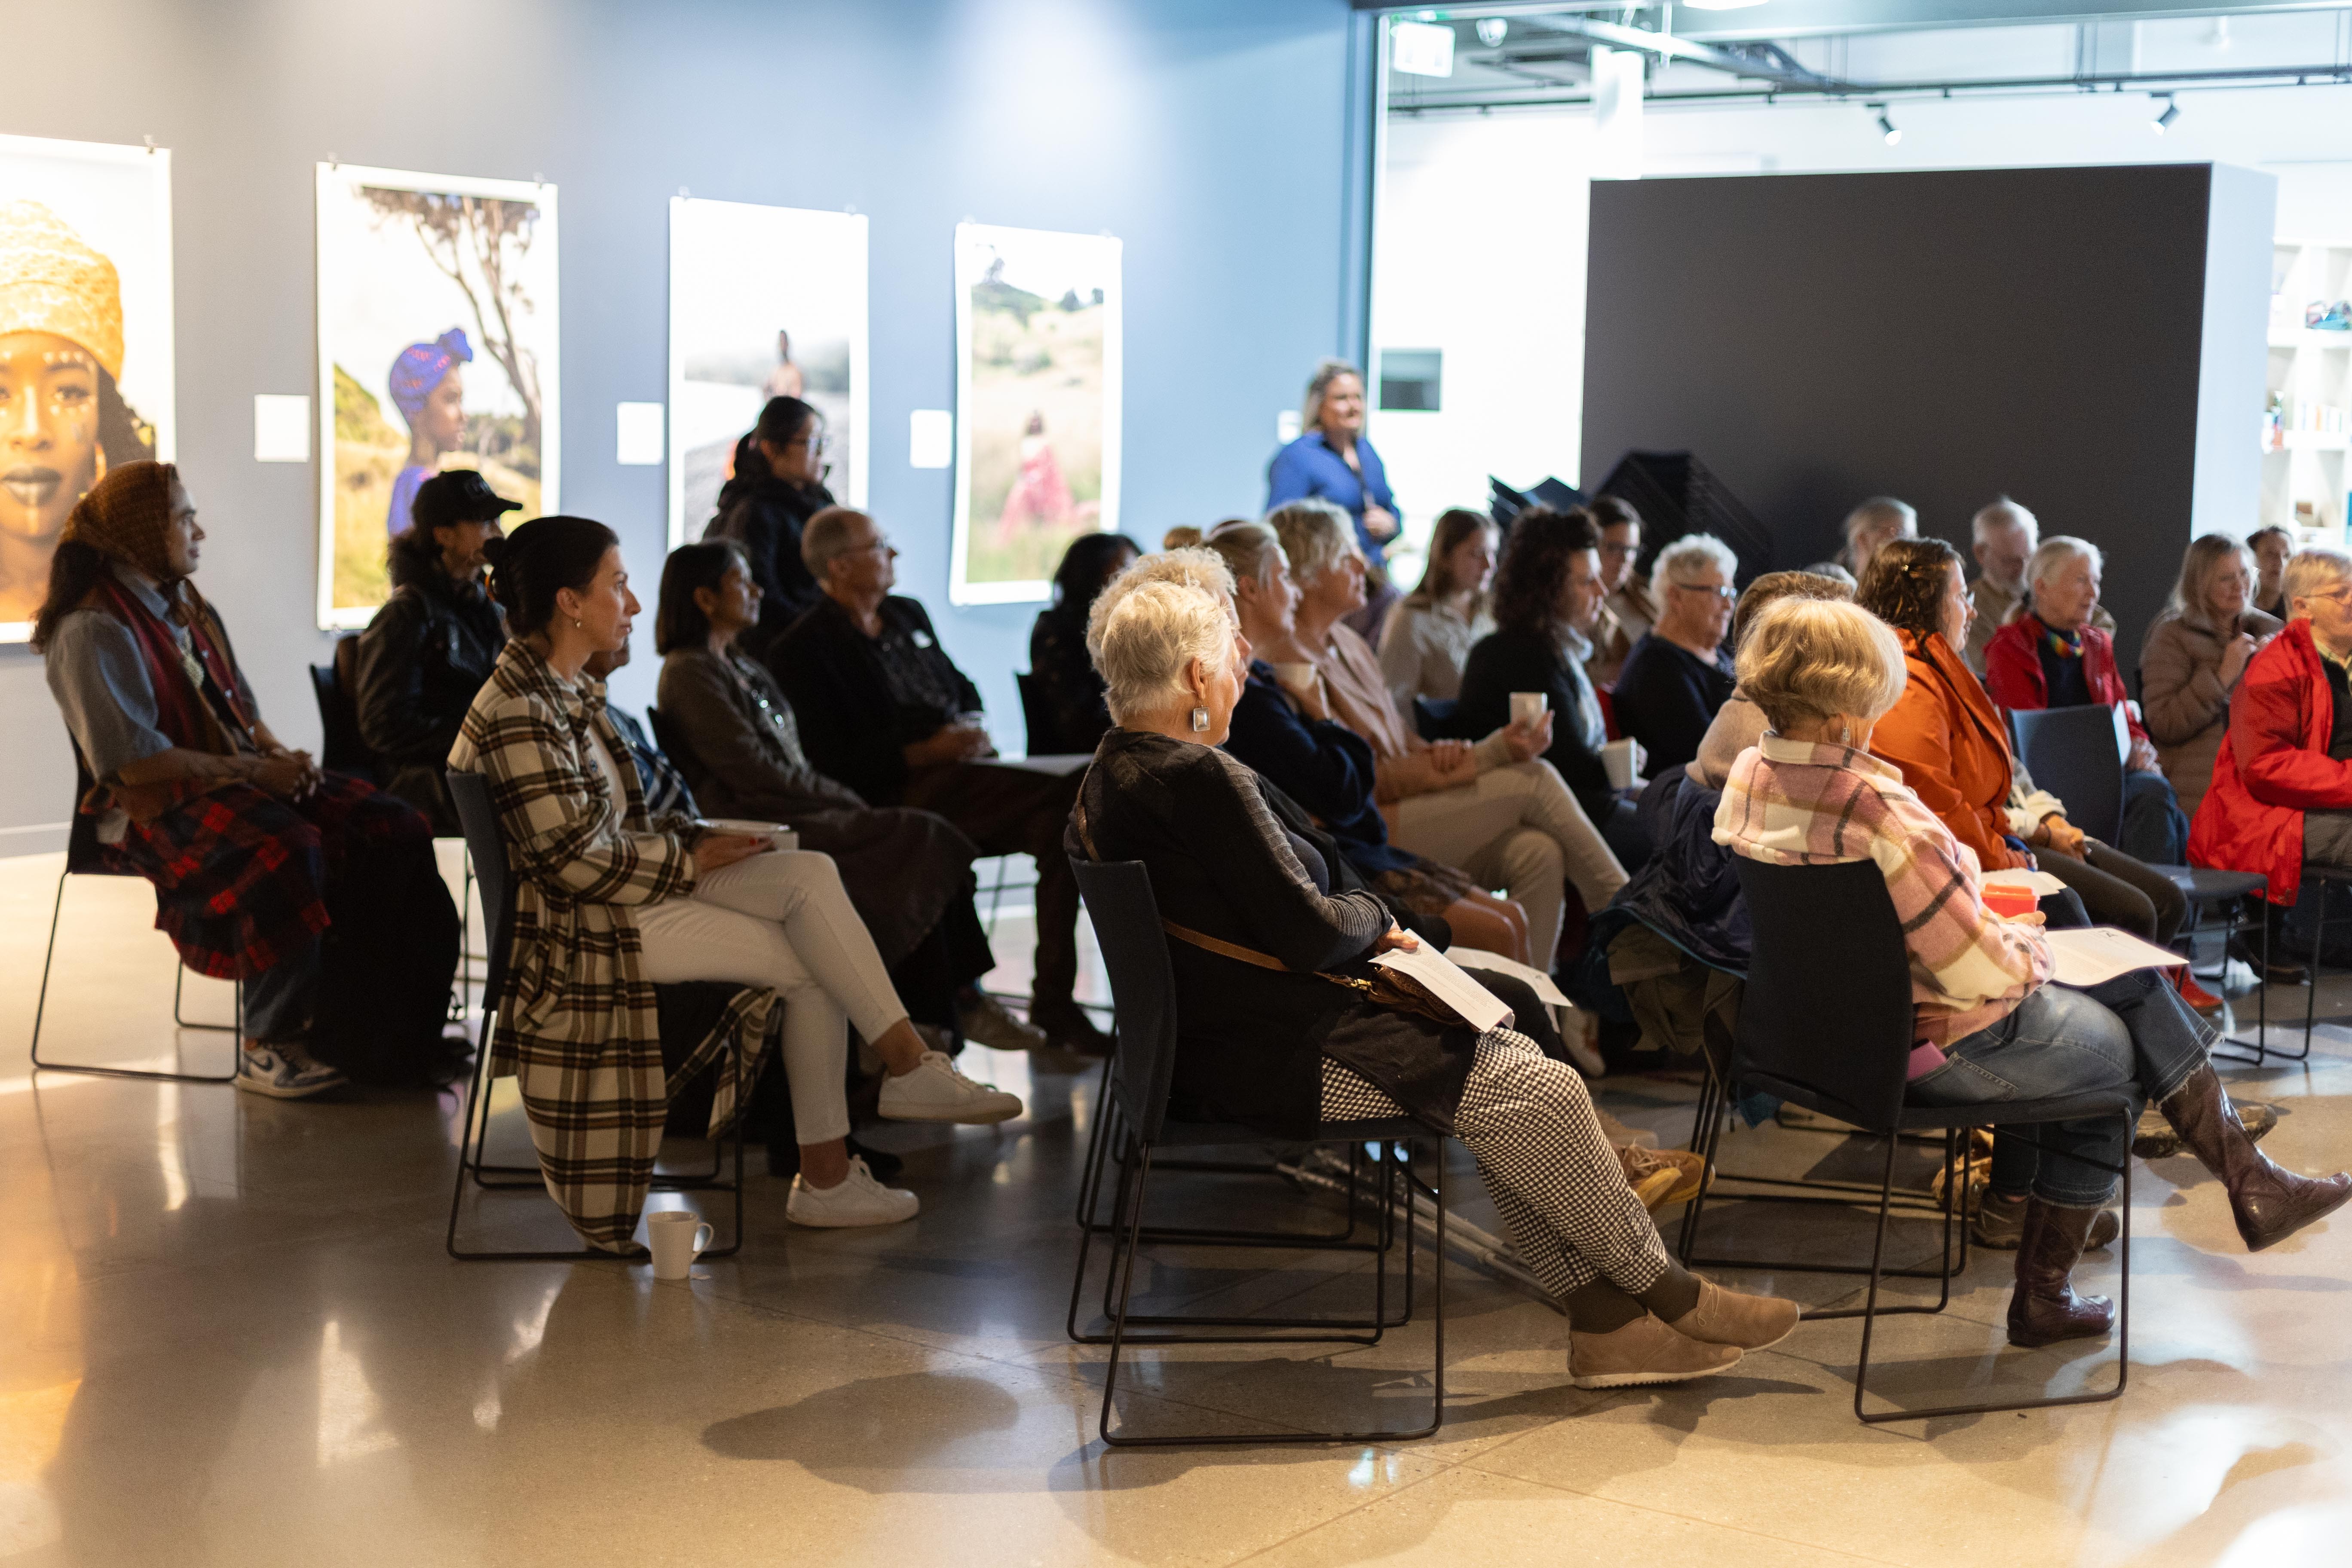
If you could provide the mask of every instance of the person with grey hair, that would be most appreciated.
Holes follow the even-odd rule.
[[[1328,500],[1348,514],[1370,570],[1368,602],[1351,622],[1368,641],[1377,644],[1388,607],[1398,596],[1386,575],[1385,548],[1402,531],[1396,503],[1380,456],[1364,436],[1368,409],[1362,372],[1344,360],[1325,358],[1307,384],[1300,413],[1300,435],[1279,450],[1268,468],[1265,510],[1270,513],[1287,503],[1315,498]]]
[[[1872,555],[1880,545],[1897,538],[1915,538],[1918,535],[1916,510],[1907,503],[1893,497],[1880,496],[1864,500],[1849,513],[1842,525],[1845,542],[1839,558],[1859,583],[1865,572]]]
[[[1076,778],[996,764],[979,690],[946,653],[921,603],[892,594],[898,552],[869,514],[836,506],[812,515],[802,531],[802,554],[823,595],[771,646],[765,658],[797,719],[808,763],[876,807],[910,806],[935,813],[962,831],[984,855],[1030,854],[1037,864],[1036,952],[1028,1019],[1055,1045],[1097,1058],[1108,1053],[1110,1041],[1076,1002],[1077,889],[1058,844],[1076,790]]]
[[[1357,986],[1375,953],[1420,945],[1376,896],[1339,887],[1313,842],[1285,828],[1263,779],[1224,747],[1248,684],[1249,645],[1207,593],[1163,580],[1134,586],[1103,618],[1100,655],[1115,722],[1087,774],[1064,842],[1073,860],[1141,862],[1150,880],[1177,998],[1171,1115],[1252,1125],[1272,1135],[1334,1121],[1407,1115],[1461,1139],[1475,1159],[1516,1249],[1570,1316],[1569,1373],[1580,1387],[1675,1382],[1722,1372],[1796,1329],[1796,1302],[1733,1292],[1683,1268],[1670,1257],[1601,1129],[1582,1080],[1507,1019],[1491,1030],[1385,1006]]]
[[[1612,695],[1617,729],[1644,749],[1650,776],[1687,763],[1695,757],[1715,715],[1731,695],[1737,681],[1724,645],[1737,595],[1738,558],[1727,544],[1711,535],[1699,534],[1678,539],[1660,551],[1652,572],[1653,597],[1661,607],[1657,622],[1629,654]]]
[[[2060,535],[2043,541],[2028,561],[2028,603],[1987,644],[1985,686],[1997,704],[2015,711],[2092,705],[2121,710],[2129,733],[2122,826],[2115,848],[2147,865],[2180,865],[2189,829],[2141,720],[2131,705],[2115,658],[2112,637],[2092,623],[2099,597],[2104,563],[2097,547],[2080,538]]]
[[[1985,672],[1985,650],[1993,637],[2018,608],[2027,595],[2026,567],[2040,542],[2038,520],[2028,508],[2004,495],[1979,510],[1971,520],[1972,552],[1980,574],[1968,585],[1975,611],[1966,646],[1961,651],[1969,668],[1981,679]],[[2095,607],[2091,624],[2112,637],[2117,627],[2104,605]]]

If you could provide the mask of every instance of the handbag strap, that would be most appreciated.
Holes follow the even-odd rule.
[[[1162,917],[1159,924],[1168,935],[1213,953],[1277,972],[1289,973],[1288,966],[1275,957],[1240,944],[1227,942],[1188,928]],[[1098,862],[1102,858],[1091,836],[1084,797],[1087,779],[1082,779],[1074,811],[1074,822],[1089,858]]]

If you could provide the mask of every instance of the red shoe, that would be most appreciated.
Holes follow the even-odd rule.
[[[2224,1005],[2222,999],[2208,992],[2195,982],[2187,965],[2182,965],[2170,972],[2179,993],[2189,1006],[2199,1014],[2209,1016],[2220,1013]]]

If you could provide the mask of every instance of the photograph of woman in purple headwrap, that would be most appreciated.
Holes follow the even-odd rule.
[[[388,382],[392,399],[410,431],[409,457],[394,482],[386,521],[387,534],[397,537],[412,526],[411,510],[418,487],[439,471],[442,456],[459,447],[467,433],[460,366],[475,357],[462,328],[453,327],[434,342],[409,344],[394,363]]]
[[[493,181],[322,164],[318,168],[320,417],[321,542],[317,623],[323,628],[363,627],[391,594],[388,547],[412,528],[412,508],[420,488],[439,472],[477,469],[494,491],[520,504],[515,523],[557,509],[560,448],[555,187],[533,182]]]

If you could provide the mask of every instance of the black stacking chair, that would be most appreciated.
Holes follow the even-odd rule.
[[[1160,1152],[1268,1142],[1255,1129],[1231,1124],[1181,1122],[1167,1116],[1176,1052],[1178,998],[1153,892],[1143,863],[1075,861],[1081,890],[1097,931],[1115,997],[1118,1046],[1107,1075],[1108,1098],[1123,1118],[1118,1157],[1120,1170],[1108,1261],[1114,1287],[1107,1294],[1108,1335],[1072,1335],[1079,1342],[1110,1345],[1098,1430],[1113,1447],[1393,1441],[1426,1436],[1439,1428],[1444,1415],[1444,1239],[1446,1215],[1443,1138],[1409,1117],[1324,1124],[1310,1136],[1285,1141],[1307,1146],[1378,1143],[1381,1197],[1403,1187],[1404,1311],[1393,1321],[1388,1316],[1389,1268],[1384,1246],[1375,1268],[1373,1310],[1369,1317],[1281,1318],[1133,1314],[1130,1310],[1135,1257],[1148,1239],[1141,1217],[1156,1157]],[[1411,1320],[1414,1285],[1414,1205],[1424,1195],[1435,1205],[1432,1292],[1435,1349],[1429,1420],[1412,1430],[1134,1436],[1112,1433],[1111,1418],[1123,1354],[1129,1345],[1304,1343],[1379,1344],[1385,1331]],[[1397,1154],[1398,1144],[1436,1144],[1435,1179],[1425,1184]],[[1071,1311],[1084,1289],[1093,1231],[1082,1226]]]
[[[242,984],[235,990],[236,1020],[226,1025],[191,1022],[183,1016],[186,967],[175,959],[173,1021],[179,1028],[231,1034],[233,1056],[228,1072],[219,1075],[45,1061],[39,1054],[40,1036],[68,880],[75,876],[122,876],[105,863],[97,837],[97,818],[79,810],[95,785],[77,742],[73,746],[77,777],[73,805],[69,816],[66,863],[58,883],[30,1046],[30,1062],[35,1068],[101,1076],[184,1083],[231,1083],[236,1076],[236,1039],[242,1023]]]
[[[2120,710],[2094,704],[2069,708],[2011,710],[2019,752],[2036,784],[2065,802],[2067,820],[2083,832],[2111,845],[2119,837],[2123,810],[2125,763],[2129,748],[2129,732]]]
[[[1034,672],[1015,671],[1014,675],[1024,722],[1027,755],[1057,755],[1065,750],[1054,727],[1052,716]]]
[[[360,730],[354,686],[358,634],[349,634],[338,639],[331,663],[309,667],[322,727],[320,766],[382,784],[382,758],[368,746]]]
[[[541,1261],[612,1260],[621,1255],[589,1247],[557,1250],[461,1250],[457,1232],[465,1187],[469,1177],[483,1190],[544,1191],[537,1167],[488,1164],[491,1047],[512,940],[515,906],[514,883],[487,781],[481,774],[450,769],[445,775],[465,833],[481,895],[489,936],[483,1022],[468,1090],[446,1244],[449,1256],[459,1260]],[[732,1182],[719,1180],[723,1149],[715,1148],[712,1172],[699,1176],[656,1178],[653,1190],[674,1191],[728,1189],[732,1196],[731,1238],[726,1246],[709,1248],[700,1256],[719,1258],[738,1253],[743,1239],[744,1170],[743,1128],[749,1113],[749,1085],[743,1081],[741,1053],[730,1053],[730,1069],[735,1076]]]
[[[1754,953],[1738,1028],[1731,1077],[1745,1086],[1854,1124],[1887,1143],[1875,1239],[1864,1307],[1808,1312],[1807,1319],[1861,1317],[1864,1322],[1854,1394],[1854,1413],[1865,1424],[2103,1402],[2118,1397],[2127,1383],[2131,1194],[2129,1161],[2110,1169],[2124,1178],[2116,1381],[2111,1391],[2026,1400],[1869,1412],[1864,1407],[1873,1329],[1880,1314],[1941,1312],[1950,1300],[1948,1277],[1935,1305],[1878,1306],[1898,1135],[1906,1132],[1942,1133],[1948,1184],[1968,1128],[1992,1125],[2015,1127],[2134,1111],[2129,1093],[2118,1090],[1947,1108],[1907,1105],[1904,1096],[1914,1022],[1909,967],[1899,924],[1877,865],[1867,860],[1828,866],[1777,867],[1742,858],[1737,866],[1753,921]],[[1944,1255],[1949,1258],[1957,1205],[1944,1214]]]

